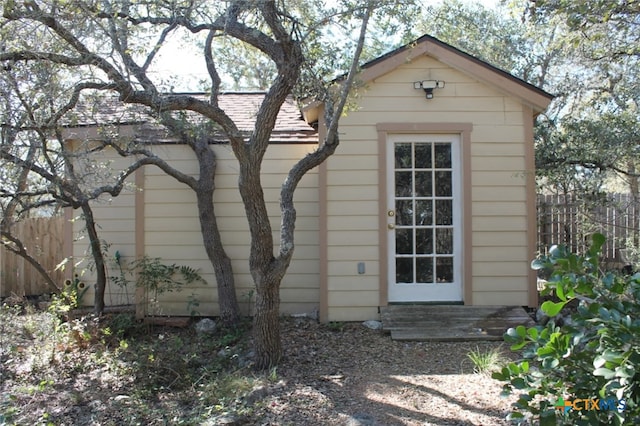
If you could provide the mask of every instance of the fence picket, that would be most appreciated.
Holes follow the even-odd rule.
[[[539,194],[537,198],[537,207],[539,224],[538,231],[538,249],[539,253],[545,253],[552,244],[563,244],[578,252],[584,252],[588,247],[591,233],[598,232],[603,233],[607,239],[602,251],[603,260],[608,266],[619,267],[625,262],[619,250],[626,249],[627,241],[637,247],[640,233],[640,207],[632,195],[624,194],[613,194],[608,197],[610,202],[598,204],[589,208],[571,195],[551,194]]]
[[[61,283],[64,278],[63,271],[55,271],[55,267],[63,260],[63,232],[64,220],[61,216],[51,218],[28,218],[16,224],[14,234],[20,238],[27,247],[31,255],[35,257],[53,277],[56,282]],[[13,294],[20,296],[38,295],[52,291],[38,271],[34,268],[23,258],[14,254],[3,247],[0,247],[0,297],[7,297]]]

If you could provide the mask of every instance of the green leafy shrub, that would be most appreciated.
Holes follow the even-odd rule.
[[[119,271],[118,275],[110,277],[111,281],[120,288],[127,289],[132,281],[137,288],[143,289],[149,315],[161,314],[160,304],[158,299],[160,295],[169,292],[180,292],[186,287],[194,283],[206,284],[198,270],[188,266],[172,264],[164,264],[160,258],[153,258],[146,255],[140,259],[126,262],[117,250],[113,261]],[[199,314],[196,310],[199,305],[198,295],[192,292],[187,301],[187,307],[192,315]]]
[[[545,301],[540,308],[552,319],[546,325],[527,328],[523,326],[509,329],[504,339],[511,344],[512,350],[522,350],[522,360],[507,365],[491,377],[507,382],[504,387],[506,394],[516,390],[521,392],[510,418],[519,423],[534,421],[543,425],[570,424],[574,425],[631,424],[640,417],[640,304],[640,274],[625,277],[599,270],[599,252],[606,238],[595,233],[590,250],[582,256],[570,253],[565,247],[553,246],[547,257],[535,260],[531,265],[536,269],[544,268],[553,272],[543,295],[553,295],[555,299]],[[577,308],[568,320],[558,321],[562,309],[577,302]]]

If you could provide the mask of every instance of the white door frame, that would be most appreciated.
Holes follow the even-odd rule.
[[[386,180],[387,185],[386,204],[387,242],[388,302],[459,302],[463,300],[463,292],[462,288],[463,278],[462,272],[463,258],[462,200],[463,196],[462,187],[462,178],[461,137],[460,133],[443,134],[439,133],[435,134],[426,133],[422,134],[388,134],[386,142]],[[396,257],[411,258],[414,265],[419,258],[426,260],[427,258],[416,254],[396,256],[396,220],[395,143],[436,143],[438,142],[451,143],[452,209],[451,225],[443,228],[453,229],[453,252],[444,257],[453,257],[453,279],[449,282],[440,282],[434,277],[430,283],[417,283],[415,279],[417,274],[413,272],[413,282],[401,283],[396,283]],[[408,228],[415,230],[411,234],[415,236],[416,224]],[[416,199],[415,189],[409,199]],[[435,201],[439,198],[434,195],[429,198]],[[439,228],[433,222],[431,229]],[[415,163],[410,168],[415,171]],[[434,253],[432,257],[437,258],[438,254]]]

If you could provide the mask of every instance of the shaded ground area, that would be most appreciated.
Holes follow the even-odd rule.
[[[194,328],[172,329],[138,324],[128,314],[111,315],[99,320],[82,320],[61,324],[49,313],[22,313],[18,309],[3,307],[0,320],[0,424],[111,425],[206,425],[229,424],[266,425],[502,425],[511,401],[500,397],[501,384],[484,375],[473,373],[473,365],[466,355],[472,350],[484,351],[501,346],[495,342],[454,343],[396,342],[380,332],[368,329],[359,324],[319,324],[306,319],[282,319],[282,332],[286,358],[278,368],[265,373],[255,373],[251,368],[250,335],[247,326],[240,330],[217,330],[211,335],[195,333]]]

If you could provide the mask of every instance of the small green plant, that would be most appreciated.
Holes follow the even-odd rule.
[[[159,296],[168,292],[181,291],[183,287],[198,282],[206,284],[206,282],[196,269],[184,265],[164,264],[160,258],[152,258],[147,256],[131,262],[125,267],[121,256],[117,251],[115,259],[120,271],[119,276],[112,277],[112,281],[117,285],[123,288],[127,287],[129,282],[127,275],[134,277],[136,287],[144,289],[148,310],[151,315],[157,315],[161,312]],[[187,308],[192,315],[198,315],[196,308],[200,305],[196,294],[192,293],[188,300]]]
[[[340,332],[344,330],[345,324],[342,322],[336,321],[332,321],[327,324],[327,328],[332,331],[336,332]]]
[[[126,273],[126,269],[120,252],[116,251],[113,258],[113,262],[118,271],[118,275],[114,275],[110,276],[110,281],[120,288],[125,295],[126,299],[126,303],[129,304],[129,294],[128,287],[130,282],[127,278]]]
[[[489,374],[500,369],[505,363],[504,357],[500,348],[493,348],[482,350],[476,346],[476,349],[469,352],[467,356],[474,366],[474,372],[478,374]]]
[[[152,258],[145,255],[143,258],[132,263],[133,268],[138,271],[138,277],[136,283],[138,287],[142,287],[151,292],[156,296],[166,292],[172,292],[180,289],[183,285],[187,285],[198,281],[204,283],[204,280],[195,269],[187,266],[174,264],[168,265],[162,263],[160,258]]]
[[[197,310],[200,304],[200,301],[198,295],[194,293],[193,293],[188,297],[187,302],[187,310],[189,311],[189,315],[192,317],[200,316],[200,312]]]
[[[278,376],[277,367],[272,367],[269,372],[268,379],[270,382],[275,383],[278,381]]]
[[[510,418],[519,423],[536,422],[543,426],[561,424],[593,425],[608,424],[617,425],[630,424],[640,417],[640,313],[640,274],[620,276],[610,272],[604,273],[599,269],[599,252],[606,239],[600,234],[594,234],[590,248],[584,256],[573,254],[561,246],[551,247],[548,257],[535,260],[532,265],[535,269],[544,268],[553,272],[542,295],[555,296],[542,304],[541,309],[552,319],[546,324],[528,328],[521,326],[507,330],[505,339],[514,351],[522,351],[522,359],[504,367],[492,377],[506,382],[504,389],[507,394],[517,390],[520,394]],[[569,321],[556,321],[562,310],[574,301],[578,303]]]
[[[53,295],[49,307],[50,312],[60,315],[68,312],[81,306],[82,300],[88,289],[88,287],[84,281],[80,280],[79,275],[75,274],[73,279],[69,279],[65,280],[61,293],[57,295]]]
[[[134,315],[127,313],[118,313],[106,317],[103,328],[105,330],[107,329],[118,338],[124,337],[130,334],[140,327],[136,321]]]

